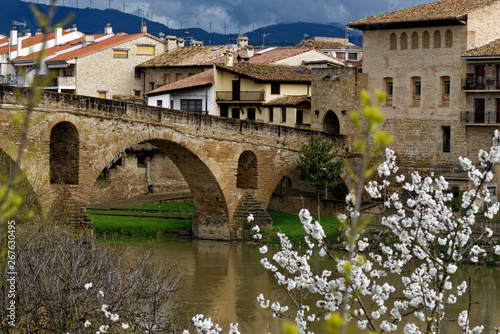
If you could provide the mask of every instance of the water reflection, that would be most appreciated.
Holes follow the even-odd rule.
[[[202,313],[208,316],[217,315],[218,321],[239,322],[241,333],[281,333],[279,320],[272,318],[270,310],[262,310],[256,300],[257,294],[262,293],[269,299],[288,303],[280,286],[276,284],[272,275],[260,265],[261,255],[256,247],[238,243],[208,241],[201,240],[153,242],[153,257],[177,264],[182,273],[185,286],[178,296],[182,309],[191,313]],[[458,270],[453,280],[454,286],[471,275],[472,281],[472,302],[479,302],[471,307],[471,326],[483,324],[485,329],[482,333],[495,334],[494,327],[500,326],[500,272],[499,268],[464,266]],[[461,297],[461,304],[451,305],[447,314],[452,319],[456,319],[459,312],[468,307],[468,298]],[[443,333],[460,333],[459,329],[455,322],[444,326]],[[393,277],[394,282],[388,282],[396,285],[400,281],[398,277]],[[398,333],[403,333],[403,324],[398,327]],[[141,251],[142,246],[128,246]],[[317,262],[312,268],[322,265]],[[322,333],[319,328],[316,333]]]

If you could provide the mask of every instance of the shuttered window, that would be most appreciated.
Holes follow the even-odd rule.
[[[113,58],[128,58],[128,50],[113,50]]]
[[[106,92],[98,92],[98,97],[104,99],[106,99]]]
[[[153,45],[137,45],[137,54],[140,55],[154,55],[155,53],[155,46]]]

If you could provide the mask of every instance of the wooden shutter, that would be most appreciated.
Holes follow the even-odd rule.
[[[150,45],[137,45],[137,54],[144,55],[154,55],[155,53],[155,47],[154,45],[148,46]]]

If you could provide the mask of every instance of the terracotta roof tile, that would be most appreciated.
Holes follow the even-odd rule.
[[[221,57],[228,50],[228,46],[188,46],[177,48],[169,52],[165,52],[156,57],[138,65],[137,67],[157,67],[180,66],[197,66],[205,64],[211,60]]]
[[[311,102],[311,97],[307,95],[300,95],[296,96],[292,95],[286,95],[288,96],[283,96],[269,101],[265,103],[264,104],[264,105],[273,106],[294,106],[300,103],[305,102]]]
[[[494,41],[487,44],[470,50],[466,52],[463,56],[464,57],[499,57],[500,59],[500,39],[498,39]]]
[[[232,66],[216,65],[217,67],[226,71],[252,78],[258,80],[270,82],[271,81],[311,82],[311,73],[309,69],[302,67],[293,66],[275,65],[244,64],[236,64]]]
[[[148,35],[145,33],[139,33],[137,34],[115,35],[109,38],[102,40],[90,45],[62,54],[54,58],[50,59],[50,61],[56,61],[67,60],[86,55],[90,54],[97,51],[128,41],[141,36]]]
[[[45,36],[45,34],[39,34],[41,35],[36,35],[22,40],[22,44],[23,48],[38,44],[43,43]],[[9,49],[8,45],[4,45],[6,46],[0,47],[0,54],[7,54],[9,50]],[[55,32],[51,32],[53,33],[48,34],[47,39],[48,40],[54,39],[55,37]],[[63,36],[72,33],[72,31],[68,29],[62,31]],[[17,45],[15,46],[11,46],[11,51],[16,51],[17,49]],[[6,42],[3,39],[2,42]],[[10,38],[7,39],[10,40]]]
[[[323,49],[362,49],[362,48],[356,45],[337,42],[326,42],[316,41],[312,39],[308,38],[303,40],[296,45],[296,47],[309,47],[322,50]]]
[[[165,85],[152,91],[146,93],[145,95],[156,95],[160,93],[165,93],[182,89],[191,88],[214,84],[214,72],[212,68],[210,70],[202,72],[179,81]]]
[[[485,7],[498,2],[500,0],[441,0],[395,11],[376,15],[350,22],[348,26],[356,28],[362,28],[368,25],[381,25],[393,23],[404,23],[424,21],[455,20],[463,19],[463,16],[480,8]]]

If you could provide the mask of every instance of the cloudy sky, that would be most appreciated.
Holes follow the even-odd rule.
[[[165,24],[172,28],[199,27],[208,31],[223,33],[225,29],[229,33],[245,32],[260,27],[278,23],[292,23],[300,21],[304,22],[327,23],[335,22],[343,24],[353,20],[376,14],[400,9],[433,1],[431,0],[110,0],[58,0],[58,4],[72,7],[87,8],[92,4],[92,8],[105,9],[110,7],[128,13],[139,14],[143,12],[148,18]],[[51,0],[29,0],[35,2],[48,4]]]

